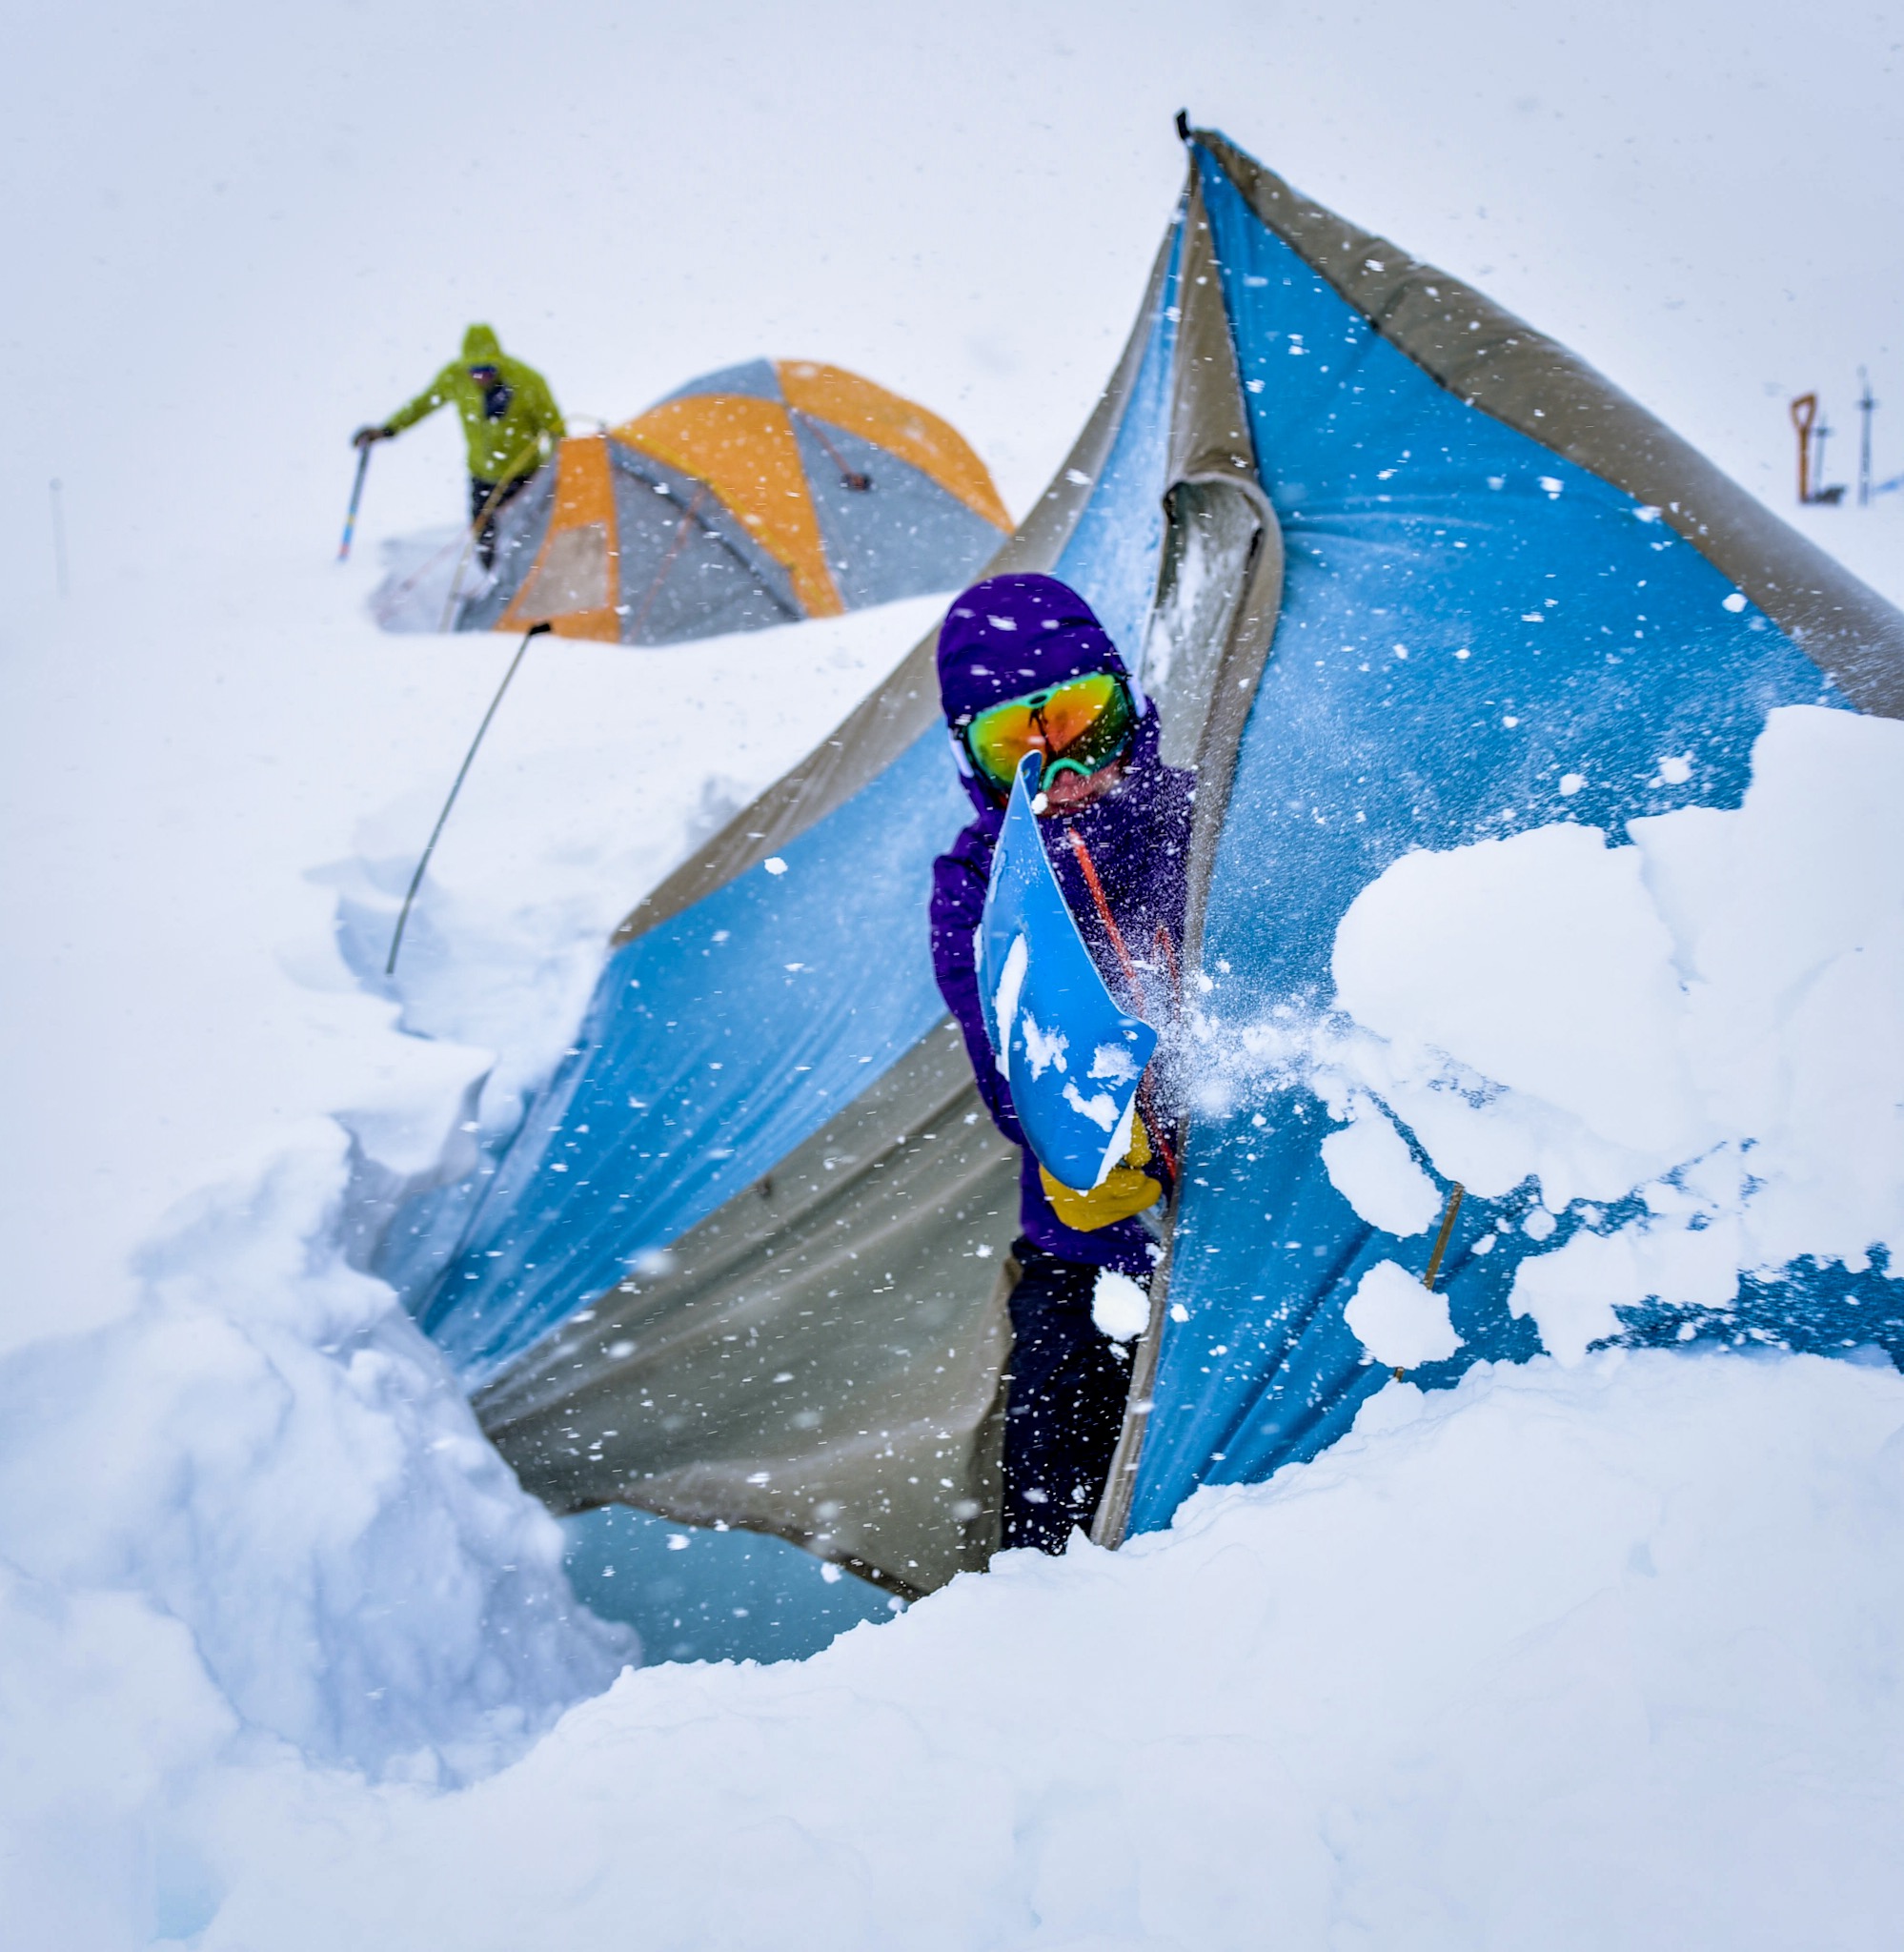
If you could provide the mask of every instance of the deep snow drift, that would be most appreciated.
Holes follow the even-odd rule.
[[[1904,1377],[1825,1359],[1612,1353],[1575,1367],[1480,1368],[1437,1396],[1396,1383],[1367,1404],[1351,1439],[1261,1489],[1200,1493],[1172,1530],[1107,1556],[1079,1542],[1062,1563],[1016,1554],[913,1609],[899,1628],[861,1627],[803,1664],[643,1669],[571,1714],[522,1761],[456,1796],[312,1772],[291,1752],[234,1742],[174,1630],[130,1674],[99,1616],[23,1649],[67,1689],[91,1658],[94,1716],[166,1710],[172,1749],[122,1775],[124,1737],[58,1746],[68,1809],[92,1812],[91,1859],[132,1886],[138,1871],[103,1847],[143,1809],[157,1842],[144,1886],[159,1930],[211,1948],[514,1951],[523,1945],[1157,1946],[1217,1952],[1272,1944],[1452,1947],[1884,1944],[1903,1899],[1904,1721]],[[62,1859],[75,1842],[71,1816],[50,1835]]]

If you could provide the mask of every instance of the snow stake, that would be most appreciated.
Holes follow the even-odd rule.
[[[1452,1184],[1428,1266],[1423,1277],[1423,1285],[1429,1292],[1433,1291],[1445,1251],[1448,1244],[1456,1216],[1464,1196],[1465,1188],[1458,1182]]]
[[[373,443],[367,439],[359,450],[359,456],[336,561],[341,563],[348,559],[354,538],[354,526],[360,504]]]
[[[537,637],[550,632],[552,625],[545,620],[531,624],[502,679],[457,773],[411,881],[398,916],[385,967],[386,978],[394,974],[409,914],[437,842],[485,734],[531,642]]]
[[[1861,419],[1857,492],[1857,502],[1860,507],[1869,505],[1872,490],[1871,475],[1872,429],[1873,414],[1879,403],[1872,394],[1867,369],[1859,367],[1861,392],[1857,403]]]
[[[1812,472],[1813,484],[1811,498],[1815,505],[1837,506],[1845,494],[1845,483],[1826,485],[1825,455],[1828,440],[1834,431],[1821,412],[1813,435],[1813,452]]]

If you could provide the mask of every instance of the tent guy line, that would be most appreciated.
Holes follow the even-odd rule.
[[[528,628],[502,678],[457,772],[408,886],[395,927],[384,969],[386,978],[394,975],[410,912],[444,827],[487,731],[531,643],[537,637],[550,633],[550,623],[538,621]]]

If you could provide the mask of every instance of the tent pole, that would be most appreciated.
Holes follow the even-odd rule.
[[[393,936],[384,972],[387,977],[393,976],[410,911],[437,842],[478,749],[532,640],[550,631],[553,626],[546,620],[531,624],[503,677],[458,771],[409,885]]]

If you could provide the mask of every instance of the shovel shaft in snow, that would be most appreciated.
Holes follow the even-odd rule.
[[[504,675],[457,773],[408,887],[394,932],[384,972],[387,977],[393,976],[409,915],[435,849],[477,751],[532,640],[552,630],[550,622],[542,621],[530,626]]]
[[[1796,396],[1790,404],[1791,418],[1797,437],[1797,476],[1798,500],[1802,506],[1813,500],[1813,465],[1812,441],[1818,410],[1817,395],[1813,392]]]
[[[354,533],[363,492],[371,454],[372,442],[366,441],[361,447],[336,561],[341,563],[348,559],[354,538]]]
[[[1423,1277],[1423,1286],[1433,1292],[1445,1252],[1449,1243],[1456,1217],[1464,1196],[1465,1187],[1456,1181],[1451,1186],[1428,1266]]]

